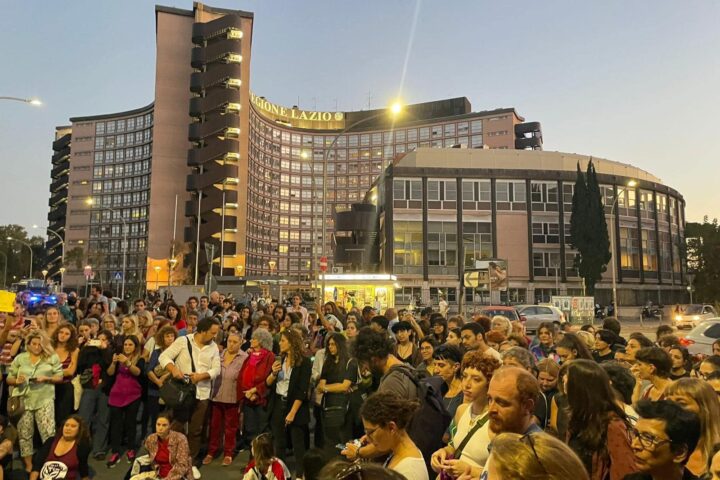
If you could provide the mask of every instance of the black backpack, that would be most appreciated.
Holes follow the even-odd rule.
[[[407,376],[415,385],[417,389],[420,407],[414,416],[407,430],[410,437],[422,453],[429,472],[433,472],[430,466],[430,460],[433,453],[444,446],[443,436],[450,424],[452,417],[445,406],[441,391],[444,382],[440,376],[433,376],[420,379],[416,371],[406,366],[400,366],[395,369]]]

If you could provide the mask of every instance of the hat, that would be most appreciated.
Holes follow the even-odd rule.
[[[396,323],[392,326],[392,332],[396,334],[397,332],[401,330],[411,331],[414,329],[413,328],[410,322],[406,321],[403,320]]]

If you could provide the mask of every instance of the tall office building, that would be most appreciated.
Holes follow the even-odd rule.
[[[65,252],[73,252],[65,262],[67,286],[83,284],[86,264],[93,268],[94,281],[133,291],[167,284],[173,273],[175,282],[201,280],[210,267],[206,259],[206,246],[213,245],[213,273],[257,278],[277,274],[301,285],[309,285],[322,252],[332,260],[333,211],[350,209],[396,157],[419,148],[542,149],[542,131],[538,122],[526,122],[512,107],[474,113],[465,97],[409,105],[399,117],[392,119],[382,110],[339,112],[314,111],[277,104],[250,91],[250,65],[254,14],[194,4],[192,10],[157,6],[155,96],[151,104],[125,112],[71,118],[72,135],[58,139],[53,168],[50,217],[56,229],[65,231]]]

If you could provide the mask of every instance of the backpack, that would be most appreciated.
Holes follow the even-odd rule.
[[[444,405],[441,390],[443,382],[442,377],[436,376],[420,379],[414,369],[404,366],[400,366],[395,369],[407,376],[413,383],[417,389],[420,406],[413,417],[407,429],[408,434],[423,455],[429,472],[433,471],[429,463],[433,453],[444,446],[443,436],[450,424],[452,417]]]

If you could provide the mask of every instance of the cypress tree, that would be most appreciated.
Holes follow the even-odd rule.
[[[577,172],[572,201],[572,208],[570,222],[571,246],[580,251],[584,250],[587,243],[586,236],[586,220],[588,216],[588,193],[585,178],[578,161],[577,166]]]
[[[602,273],[606,271],[607,265],[611,259],[610,244],[605,213],[600,190],[594,165],[591,159],[588,164],[587,177],[588,218],[587,225],[587,240],[586,251],[582,252],[585,275],[585,281],[590,293],[594,293],[594,286],[601,278]]]
[[[602,198],[594,166],[591,159],[587,168],[587,175],[584,175],[578,162],[577,172],[570,223],[571,246],[579,251],[575,259],[575,266],[584,280],[588,293],[593,295],[595,285],[600,279],[610,260],[609,237]]]

